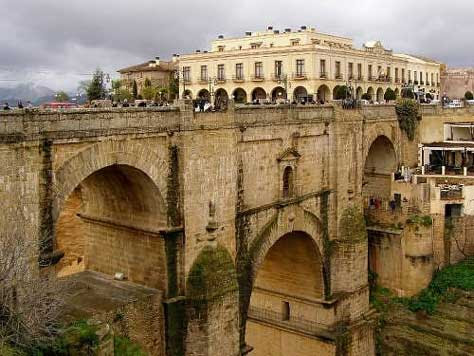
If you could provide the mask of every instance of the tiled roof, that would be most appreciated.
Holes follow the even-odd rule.
[[[158,66],[154,65],[153,66],[154,61],[150,61],[140,64],[124,68],[117,71],[118,72],[122,74],[131,72],[135,72],[158,71],[173,71],[175,68],[175,63],[171,62],[165,61],[160,60],[160,64]]]

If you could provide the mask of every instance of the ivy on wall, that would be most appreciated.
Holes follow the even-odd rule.
[[[395,107],[398,118],[400,129],[406,133],[409,140],[412,141],[414,140],[417,125],[419,120],[421,120],[421,117],[419,113],[419,105],[415,100],[404,98],[398,100]]]

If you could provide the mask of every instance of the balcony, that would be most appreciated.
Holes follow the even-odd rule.
[[[307,79],[307,76],[305,72],[297,72],[292,74],[292,79],[297,80],[302,80]]]
[[[208,78],[207,76],[205,77],[200,77],[198,81],[200,85],[201,84],[207,84],[208,82]]]
[[[400,79],[399,78],[395,78],[395,83],[398,84],[400,83]]]
[[[362,75],[358,75],[357,80],[360,81],[364,81],[364,77]]]
[[[463,199],[463,193],[462,186],[455,185],[449,186],[445,186],[441,187],[440,192],[440,199],[443,200],[454,200]]]
[[[349,74],[348,76],[348,80],[350,81],[355,79],[355,78],[353,74]]]
[[[301,318],[291,316],[286,321],[283,313],[278,312],[258,307],[250,306],[248,312],[248,318],[263,321],[281,327],[297,331],[301,331],[312,335],[319,336],[330,335],[332,329],[326,325],[312,321]]]
[[[328,76],[327,72],[323,72],[325,71],[321,72],[320,73],[320,79],[327,79],[328,77]]]
[[[414,82],[414,85],[418,85],[419,83],[416,79]]]
[[[402,84],[406,84],[406,80],[404,79],[402,79],[401,82]]]
[[[420,85],[424,85],[424,81],[420,81]]]
[[[440,87],[440,82],[437,82],[437,85],[435,86]]]
[[[278,82],[282,81],[283,80],[285,75],[282,73],[272,73],[272,77],[271,75],[273,81]]]
[[[192,83],[191,79],[189,78],[183,78],[183,83],[187,85]]]
[[[408,80],[408,84],[412,84],[414,82],[411,80],[412,79]]]
[[[252,75],[251,80],[252,78],[252,81],[256,82],[260,82],[264,81],[265,78],[263,73],[259,73]]]
[[[216,81],[218,84],[222,84],[226,82],[226,80],[225,76],[218,76],[216,80]]]
[[[374,76],[370,75],[368,77],[368,81],[371,82],[377,81],[376,80],[376,78]]]
[[[234,75],[232,78],[233,82],[237,83],[241,83],[245,81],[244,76],[242,75]]]
[[[343,80],[343,74],[341,73],[336,73],[335,75],[335,79],[338,80]]]

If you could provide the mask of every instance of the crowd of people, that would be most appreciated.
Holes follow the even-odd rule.
[[[15,108],[20,109],[24,109],[25,107],[22,102],[23,101],[18,101],[16,107],[11,107],[8,102],[5,102],[3,106],[3,110],[6,111],[7,111],[11,110]],[[32,102],[28,101],[26,107],[29,108],[33,108]]]

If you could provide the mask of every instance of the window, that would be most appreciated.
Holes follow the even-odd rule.
[[[439,75],[437,72],[436,76],[436,80],[438,86],[439,84]]]
[[[427,71],[425,74],[425,79],[426,85],[429,85],[429,77]]]
[[[224,64],[219,64],[217,69],[217,79],[220,80],[225,80],[225,69]]]
[[[397,68],[395,68],[395,80],[398,84],[399,78],[399,69]]]
[[[405,83],[405,70],[406,69],[402,68],[401,73],[401,78],[403,83]]]
[[[291,46],[297,46],[299,44],[299,40],[291,40]]]
[[[190,72],[191,68],[188,66],[184,67],[183,68],[183,80],[187,82],[189,82],[191,78],[190,77]]]
[[[275,61],[275,76],[276,78],[280,78],[281,77],[283,73],[282,68],[283,70],[282,61]]]
[[[243,79],[244,75],[243,70],[243,63],[237,63],[236,66],[236,71],[235,73],[236,79]]]
[[[251,49],[258,49],[260,47],[261,43],[251,43]]]
[[[283,301],[282,304],[282,321],[289,321],[290,319],[290,306],[289,302]]]
[[[363,64],[359,63],[357,65],[357,74],[358,80],[362,80],[362,65]]]
[[[408,70],[408,80],[410,84],[412,79],[411,73],[411,70]]]
[[[353,63],[348,63],[348,71],[349,79],[353,79]]]
[[[223,52],[225,48],[225,46],[218,46],[218,50],[219,52]]]
[[[434,85],[434,75],[435,74],[431,73],[431,85]]]
[[[201,65],[201,77],[200,75],[201,81],[206,81],[208,80],[208,76],[207,65]]]
[[[292,167],[289,166],[285,168],[283,176],[283,198],[290,198],[293,194],[293,171]]]
[[[337,79],[341,79],[342,75],[341,77],[341,63],[340,61],[336,61],[335,64],[335,78]]]
[[[305,75],[304,74],[305,70],[304,69],[304,59],[297,59],[296,62],[296,75],[300,77]]]
[[[263,63],[261,62],[255,62],[255,78],[263,78]]]
[[[383,67],[379,66],[377,68],[377,79],[380,79],[382,74],[382,68]]]
[[[390,81],[391,79],[391,67],[387,67],[386,72],[386,77],[387,81]]]
[[[420,74],[420,84],[423,84],[423,73],[422,72],[418,73]]]
[[[368,75],[370,81],[371,79],[372,81],[373,77],[372,65],[368,65]]]
[[[320,76],[321,78],[325,78],[327,77],[326,68],[326,61],[323,59],[321,59],[320,62]]]
[[[418,84],[417,73],[417,71],[413,71],[414,84]]]

